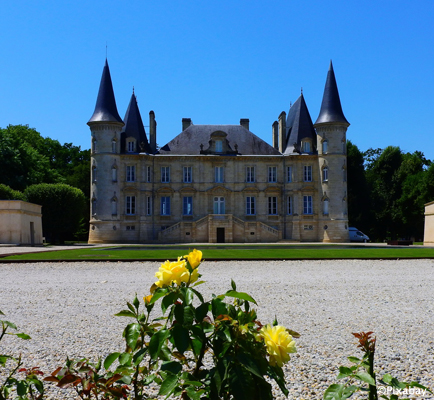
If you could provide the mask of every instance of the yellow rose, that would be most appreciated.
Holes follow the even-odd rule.
[[[173,275],[172,271],[171,262],[167,260],[167,261],[160,266],[159,271],[156,272],[155,275],[158,279],[158,281],[154,283],[159,287],[167,286],[171,285],[171,284],[173,280]]]
[[[187,259],[191,267],[194,269],[201,263],[202,256],[202,252],[195,249],[194,250],[184,257],[185,258]]]
[[[150,302],[153,296],[152,293],[151,295],[145,296],[143,299],[145,303],[145,305],[148,305]]]
[[[283,326],[273,326],[267,325],[261,328],[260,333],[267,347],[267,351],[269,354],[269,361],[270,365],[275,366],[276,364],[280,367],[282,367],[284,363],[288,362],[290,359],[289,353],[295,353],[296,351],[295,342],[292,337]]]
[[[187,283],[190,275],[188,270],[186,267],[186,261],[178,257],[178,261],[174,262],[171,263],[172,272],[173,276],[173,281],[175,281],[179,286],[183,282]]]

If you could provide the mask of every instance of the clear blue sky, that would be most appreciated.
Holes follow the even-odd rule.
[[[161,146],[180,133],[182,117],[192,118],[194,124],[238,124],[240,118],[249,118],[251,131],[271,144],[271,125],[298,97],[302,88],[313,122],[318,116],[329,63],[332,58],[344,113],[351,124],[347,137],[362,150],[393,145],[409,152],[419,150],[434,161],[434,136],[432,120],[434,111],[434,0],[403,1],[399,0],[366,1],[220,0],[169,1],[165,0],[117,1],[25,1],[3,1],[0,10],[2,32],[0,36],[0,128],[12,124],[28,124],[45,136],[86,148],[90,148],[90,132],[86,123],[93,113],[108,44],[108,58],[119,114],[124,117],[134,85],[144,124],[148,125],[148,112],[154,109],[158,123],[157,142]]]

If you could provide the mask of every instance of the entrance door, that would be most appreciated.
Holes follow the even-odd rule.
[[[31,246],[34,246],[35,244],[35,237],[34,232],[35,234],[34,227],[34,222],[30,222],[30,238]]]
[[[216,228],[217,230],[217,243],[225,243],[225,228]]]

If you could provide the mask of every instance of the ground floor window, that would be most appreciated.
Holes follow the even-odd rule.
[[[246,196],[246,215],[255,215],[256,211],[255,210],[255,197],[248,196],[247,198]]]
[[[271,215],[277,215],[277,197],[268,197],[268,214]]]
[[[293,208],[292,202],[292,198],[289,196],[288,195],[287,202],[287,214],[290,215],[292,214],[292,206]]]
[[[303,214],[308,214],[306,215],[313,214],[312,197],[313,196],[308,195],[307,196],[303,196]]]
[[[161,215],[170,215],[170,197],[168,196],[165,196],[161,197]]]
[[[136,197],[134,196],[126,196],[126,214],[129,215],[135,215],[136,211]]]
[[[183,197],[183,215],[192,215],[192,197],[190,196],[185,196],[187,197]]]
[[[146,196],[146,214],[148,215],[152,215],[152,197],[148,196],[147,198]]]

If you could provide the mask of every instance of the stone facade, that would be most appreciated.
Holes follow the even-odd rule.
[[[429,203],[425,204],[425,212],[424,239],[424,245],[430,246],[434,246],[434,201]]]
[[[143,124],[134,93],[124,119],[118,116],[109,70],[106,62],[94,114],[88,123],[92,134],[90,243],[168,243],[229,242],[250,243],[287,241],[332,242],[348,242],[346,163],[346,131],[349,124],[343,116],[332,65],[329,70],[320,115],[313,125],[302,94],[287,113],[282,112],[278,120],[272,124],[272,146],[249,131],[249,119],[242,118],[239,125],[194,125],[189,118],[182,119],[182,132],[161,148],[157,149],[155,112],[149,112],[149,143]]]
[[[29,245],[42,245],[43,241],[42,230],[41,210],[42,206],[18,200],[0,200],[0,244],[6,244]]]

